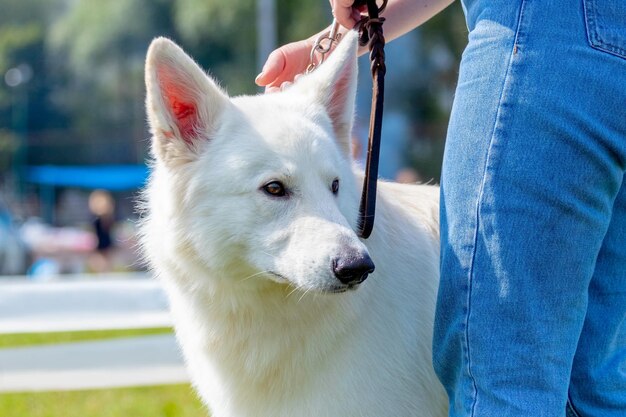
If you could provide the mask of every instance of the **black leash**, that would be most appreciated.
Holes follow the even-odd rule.
[[[355,27],[359,33],[359,42],[361,46],[369,45],[372,81],[372,101],[368,139],[368,147],[364,181],[360,205],[357,235],[365,239],[369,237],[373,228],[375,216],[376,196],[378,172],[384,96],[384,77],[386,72],[384,48],[385,42],[382,27],[385,18],[379,16],[386,6],[388,0],[383,0],[382,6],[378,7],[375,0],[356,0],[352,7],[360,7],[367,4],[368,16],[363,18]]]
[[[375,0],[357,0],[353,3],[353,7],[367,6],[368,16],[363,17],[355,26],[359,34],[359,42],[361,46],[369,45],[371,66],[370,66],[373,84],[372,99],[368,140],[368,148],[364,180],[361,198],[357,228],[357,232],[360,237],[366,239],[370,236],[374,225],[378,171],[384,95],[384,77],[386,72],[384,48],[385,42],[383,34],[382,25],[385,19],[379,16],[386,6],[388,0],[383,0],[382,5],[378,7]],[[339,41],[341,36],[338,32],[338,24],[335,18],[330,29],[318,36],[311,51],[310,62],[306,70],[308,74],[324,61],[325,55],[332,49],[332,44]],[[315,57],[319,53],[320,59],[316,62]]]

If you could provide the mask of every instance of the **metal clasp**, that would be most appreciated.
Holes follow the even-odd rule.
[[[324,62],[326,54],[332,49],[332,45],[340,40],[342,35],[338,32],[339,24],[337,20],[333,19],[330,29],[319,35],[316,39],[310,53],[310,61],[308,67],[307,65],[306,73],[310,73],[318,66]],[[316,62],[315,57],[316,53],[319,53],[320,57],[318,62]]]

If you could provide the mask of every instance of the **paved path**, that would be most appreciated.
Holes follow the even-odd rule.
[[[167,306],[167,299],[159,283],[146,274],[113,274],[102,276],[76,276],[48,282],[34,282],[24,278],[0,279],[0,336],[4,333],[30,333],[41,332],[168,327],[172,325]],[[0,392],[70,390],[153,385],[187,382],[188,378],[173,335],[159,335],[99,341],[0,349]]]
[[[93,342],[86,342],[22,348],[0,349],[0,392],[49,391],[156,385],[188,382],[188,378],[175,340],[173,335],[158,335]]]
[[[167,299],[158,281],[145,274],[110,274],[103,276],[86,275],[75,277],[67,277],[62,280],[47,282],[33,282],[25,278],[17,279],[0,279],[0,333],[14,333],[138,328],[169,327],[172,323],[167,309]]]

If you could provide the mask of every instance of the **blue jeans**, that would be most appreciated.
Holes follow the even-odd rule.
[[[470,41],[463,55],[445,151],[441,189],[442,276],[438,298],[434,340],[434,366],[450,397],[450,416],[505,417],[575,416],[586,417],[626,417],[626,0],[464,0]]]

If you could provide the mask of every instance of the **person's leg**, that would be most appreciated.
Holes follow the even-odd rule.
[[[626,416],[626,178],[623,178],[621,189],[613,208],[612,220],[598,257],[594,274],[589,289],[589,304],[585,321],[574,362],[571,379],[569,405],[571,417]]]
[[[465,4],[471,36],[463,60],[446,144],[441,191],[442,273],[435,327],[434,366],[450,397],[450,416],[564,416],[572,365],[588,307],[588,291],[600,249],[613,214],[613,205],[623,180],[626,163],[626,118],[622,115],[626,100],[626,59],[592,48],[588,43],[583,3],[575,0],[546,2],[526,1],[475,1]]]

